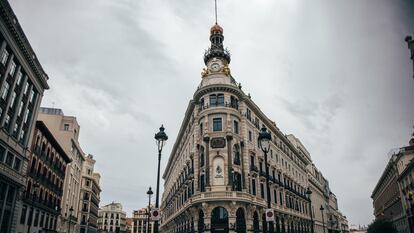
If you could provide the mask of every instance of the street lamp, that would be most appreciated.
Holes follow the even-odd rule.
[[[69,213],[68,226],[68,233],[70,233],[70,225],[71,221],[72,213],[74,210],[72,205],[69,210],[70,214]]]
[[[266,179],[267,199],[267,205],[268,209],[271,209],[270,186],[269,188],[269,171],[267,158],[267,154],[270,150],[271,135],[267,130],[265,126],[263,125],[260,133],[259,134],[258,139],[259,145],[261,149],[264,153]],[[268,232],[272,232],[271,228],[270,230],[271,223],[269,221],[268,228]]]
[[[149,189],[147,192],[147,194],[149,198],[148,210],[147,223],[147,233],[149,233],[150,217],[150,211],[151,197],[153,194],[153,192],[150,186]]]
[[[311,196],[312,192],[308,186],[306,193],[309,199],[309,210],[311,218],[311,233],[314,233],[314,224],[312,211],[311,202]]]
[[[165,144],[168,138],[168,137],[164,131],[165,129],[162,124],[162,126],[159,128],[160,130],[159,132],[155,134],[155,137],[158,148],[158,161],[157,180],[156,195],[156,199],[155,208],[158,209],[159,205],[159,186],[160,172],[160,168],[161,154],[163,147]],[[158,221],[157,219],[154,223],[154,233],[158,233]]]
[[[325,233],[325,228],[324,217],[323,210],[324,212],[324,208],[321,204],[320,211],[321,209],[322,218],[323,228],[323,232]]]

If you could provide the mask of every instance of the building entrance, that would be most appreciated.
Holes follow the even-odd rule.
[[[226,209],[222,207],[217,207],[213,209],[211,219],[211,233],[227,233],[229,232],[228,223],[228,213]]]

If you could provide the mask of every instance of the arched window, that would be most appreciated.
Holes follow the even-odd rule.
[[[228,221],[228,213],[226,209],[222,207],[217,207],[213,209],[211,217],[211,233],[219,233],[217,232],[223,233],[227,233],[229,232]]]
[[[236,212],[236,232],[239,233],[246,233],[246,226],[244,210],[242,208],[238,208]]]
[[[254,233],[258,233],[260,232],[259,223],[259,219],[257,211],[255,211],[253,215],[253,229]]]
[[[240,165],[241,164],[240,153],[240,148],[238,144],[235,144],[233,147],[233,163],[237,165]]]
[[[199,210],[198,228],[198,232],[200,233],[204,232],[205,227],[204,224],[204,214],[202,210]]]

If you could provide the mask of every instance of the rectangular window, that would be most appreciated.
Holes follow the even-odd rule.
[[[248,120],[251,120],[251,110],[249,109],[247,109],[246,116]]]
[[[265,192],[263,183],[260,183],[261,194],[261,198],[265,199],[264,198],[265,194],[263,193]]]
[[[34,224],[33,223],[34,227],[37,227],[38,226],[39,216],[39,212],[37,209],[35,213]]]
[[[26,123],[29,117],[30,112],[28,109],[25,113],[24,119],[24,123]]]
[[[42,227],[44,227],[44,219],[45,215],[43,211],[41,214],[41,216],[39,226]]]
[[[18,115],[19,117],[21,115],[23,108],[24,103],[22,101],[19,106]]]
[[[216,106],[217,104],[217,96],[215,95],[210,95],[209,102],[210,100],[210,106]]]
[[[254,156],[250,156],[250,160],[251,166],[255,166],[255,163]]]
[[[250,130],[248,134],[249,136],[249,141],[252,142],[252,132]]]
[[[274,190],[274,203],[277,204],[277,192],[278,191]]]
[[[201,192],[205,192],[205,180],[204,175],[201,175],[200,178],[200,190]]]
[[[7,50],[5,49],[4,49],[2,54],[1,57],[1,63],[4,65],[6,65],[7,60],[9,56],[9,54]]]
[[[12,77],[13,76],[16,68],[16,65],[14,61],[11,61],[9,73]]]
[[[34,89],[30,90],[29,98],[29,102],[32,103],[34,99],[35,94],[33,90]]]
[[[239,134],[239,122],[235,120],[233,123],[234,131],[235,134]]]
[[[283,197],[282,192],[279,193],[280,200],[280,204],[282,207],[283,203]]]
[[[4,128],[8,128],[10,120],[10,116],[7,114],[5,118]]]
[[[0,162],[3,162],[4,161],[5,153],[5,148],[1,146],[0,147]]]
[[[64,124],[64,129],[65,131],[69,131],[69,124]]]
[[[26,95],[28,91],[29,87],[29,83],[26,82],[24,89],[24,95]]]
[[[21,159],[20,159],[16,157],[14,161],[13,169],[17,171],[20,171],[21,163]]]
[[[7,97],[10,86],[8,82],[6,81],[2,87],[1,90],[1,98],[4,100],[6,100],[6,96]]]
[[[22,129],[19,136],[19,140],[22,141],[24,139],[25,131],[23,130]]]
[[[19,86],[21,82],[22,76],[23,76],[21,72],[19,71],[18,70],[17,76],[17,80],[16,85]]]
[[[17,92],[13,91],[12,96],[10,103],[10,108],[13,108],[14,102],[16,97],[16,93]]]
[[[222,118],[214,118],[213,121],[213,131],[222,131]]]
[[[218,94],[217,97],[217,106],[224,106],[224,94]]]
[[[21,218],[20,219],[20,224],[25,224],[26,218],[27,208],[28,207],[24,205],[22,208]]]
[[[255,179],[252,179],[252,194],[255,195],[256,195],[256,184]]]
[[[7,154],[5,163],[9,166],[11,167],[13,165],[13,161],[14,155],[9,152]]]

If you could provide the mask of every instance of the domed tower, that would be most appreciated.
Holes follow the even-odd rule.
[[[224,39],[223,32],[223,28],[219,24],[215,23],[210,30],[210,36],[211,46],[205,51],[204,58],[204,62],[206,66],[203,70],[201,74],[203,78],[200,87],[212,84],[229,84],[236,85],[235,81],[231,75],[230,71],[229,64],[231,60],[230,52],[224,48],[223,43]]]

